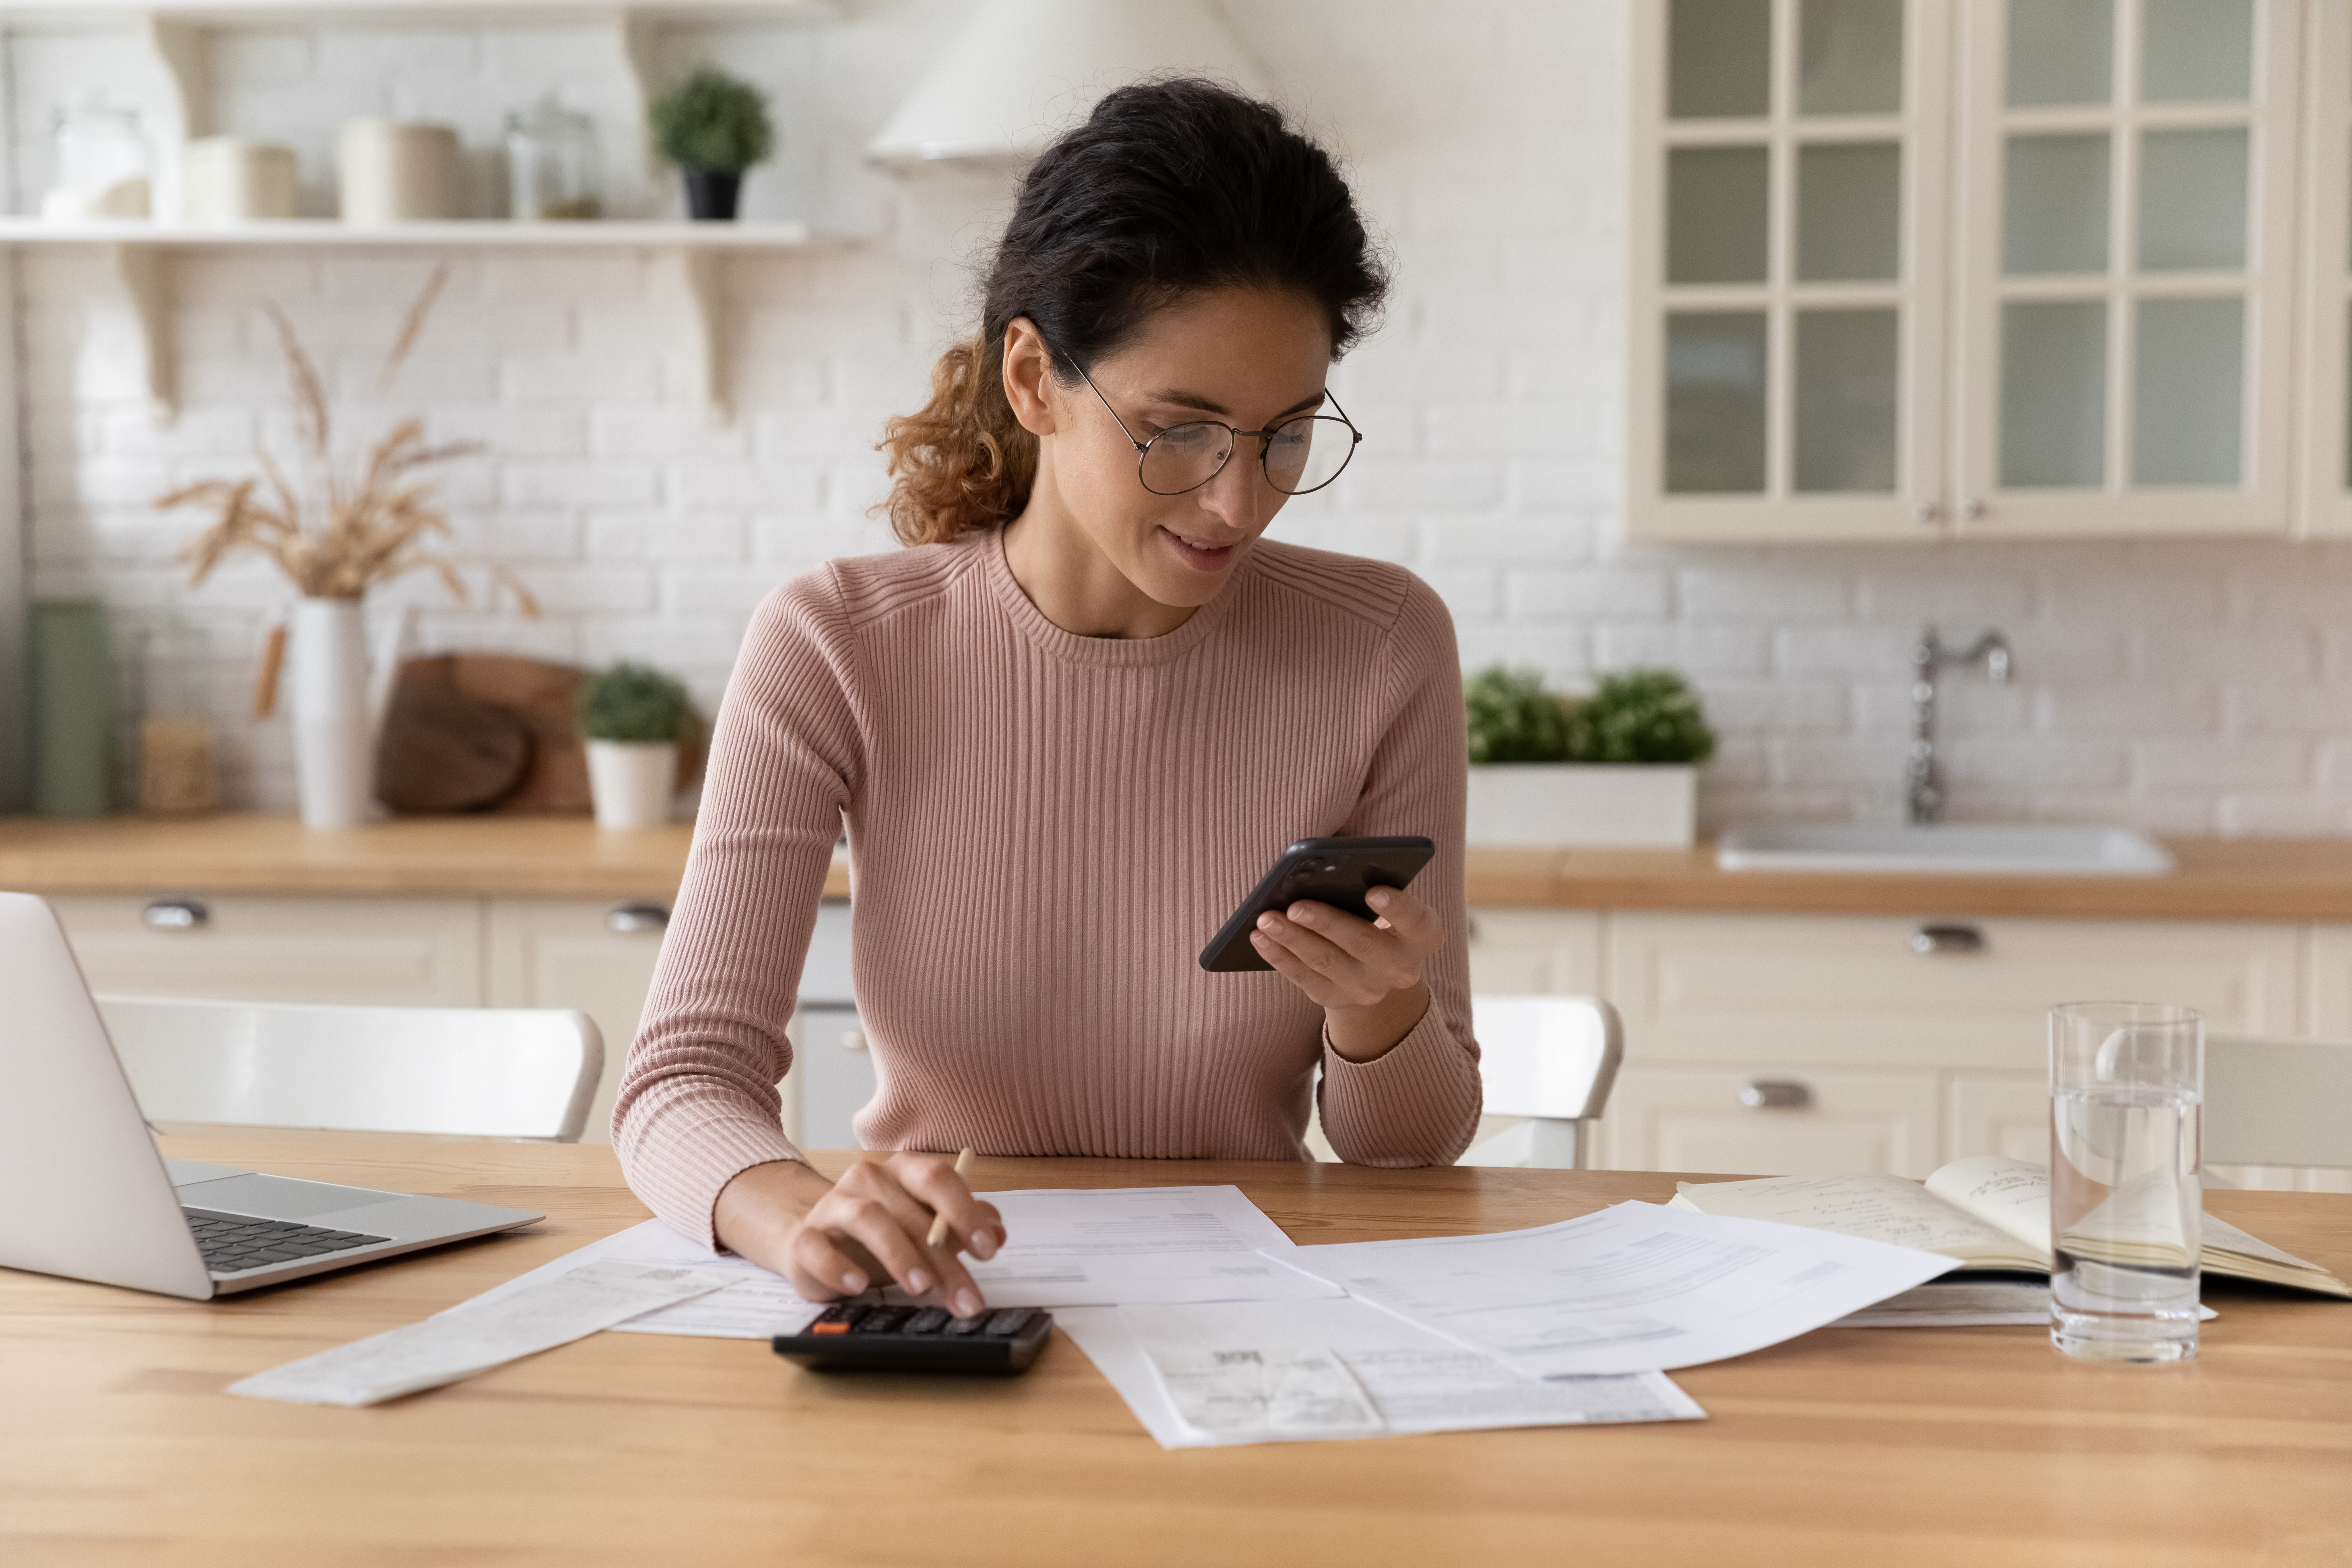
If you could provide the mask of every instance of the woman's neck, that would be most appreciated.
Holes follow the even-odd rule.
[[[1017,585],[1044,616],[1060,628],[1076,636],[1144,640],[1174,632],[1198,612],[1196,606],[1171,606],[1151,599],[1135,585],[1089,537],[1066,508],[1040,484],[1021,514],[1004,528],[1003,545],[1006,563]]]

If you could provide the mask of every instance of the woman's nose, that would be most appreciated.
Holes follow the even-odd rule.
[[[1254,532],[1269,514],[1269,500],[1278,499],[1263,474],[1256,437],[1242,437],[1225,466],[1200,492],[1202,507],[1215,516],[1228,528],[1244,532]]]

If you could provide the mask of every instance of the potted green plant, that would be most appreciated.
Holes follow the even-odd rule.
[[[1688,847],[1695,840],[1696,768],[1713,754],[1715,742],[1696,693],[1676,671],[1640,668],[1603,676],[1591,694],[1580,700],[1544,690],[1539,674],[1495,665],[1468,678],[1465,689],[1470,762],[1467,842],[1478,846]]]
[[[666,823],[677,788],[680,744],[691,735],[697,722],[685,688],[674,679],[647,666],[625,661],[582,682],[577,698],[577,718],[585,746],[595,820],[602,830],[646,830]]]
[[[765,96],[752,85],[707,65],[651,103],[648,114],[659,153],[682,172],[690,216],[696,221],[724,221],[735,218],[742,173],[770,157],[775,141]]]

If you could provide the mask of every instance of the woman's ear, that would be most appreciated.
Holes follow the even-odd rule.
[[[1049,353],[1040,332],[1027,317],[1019,317],[1007,325],[1002,367],[1003,391],[1015,419],[1031,434],[1041,437],[1056,432],[1055,387]]]

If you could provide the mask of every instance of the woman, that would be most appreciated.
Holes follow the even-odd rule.
[[[1286,497],[1327,483],[1360,439],[1325,388],[1326,372],[1380,306],[1386,278],[1329,158],[1265,106],[1201,81],[1174,80],[1117,90],[1034,164],[987,278],[982,333],[940,361],[928,408],[889,427],[898,554],[835,562],[777,590],[754,618],[719,716],[703,807],[678,902],[616,1105],[614,1137],[632,1186],[669,1223],[786,1274],[812,1300],[855,1293],[887,1277],[968,1314],[983,1304],[958,1250],[985,1260],[1003,1243],[1003,1220],[935,1153],[902,1152],[827,1183],[780,1133],[777,1084],[792,1060],[784,1033],[831,849],[845,818],[856,874],[856,984],[879,1085],[856,1126],[866,1148],[1040,1155],[1299,1159],[1318,1065],[1324,1130],[1343,1159],[1392,1167],[1450,1163],[1470,1140],[1481,1102],[1468,1016],[1461,857],[1465,748],[1453,628],[1436,595],[1401,568],[1262,540]],[[1253,939],[1274,973],[1203,973],[1195,954],[1287,842],[1306,836],[1428,834],[1440,853],[1410,890],[1374,893],[1377,924],[1310,902],[1264,918]],[[934,1213],[949,1219],[953,1247],[922,1245]]]

